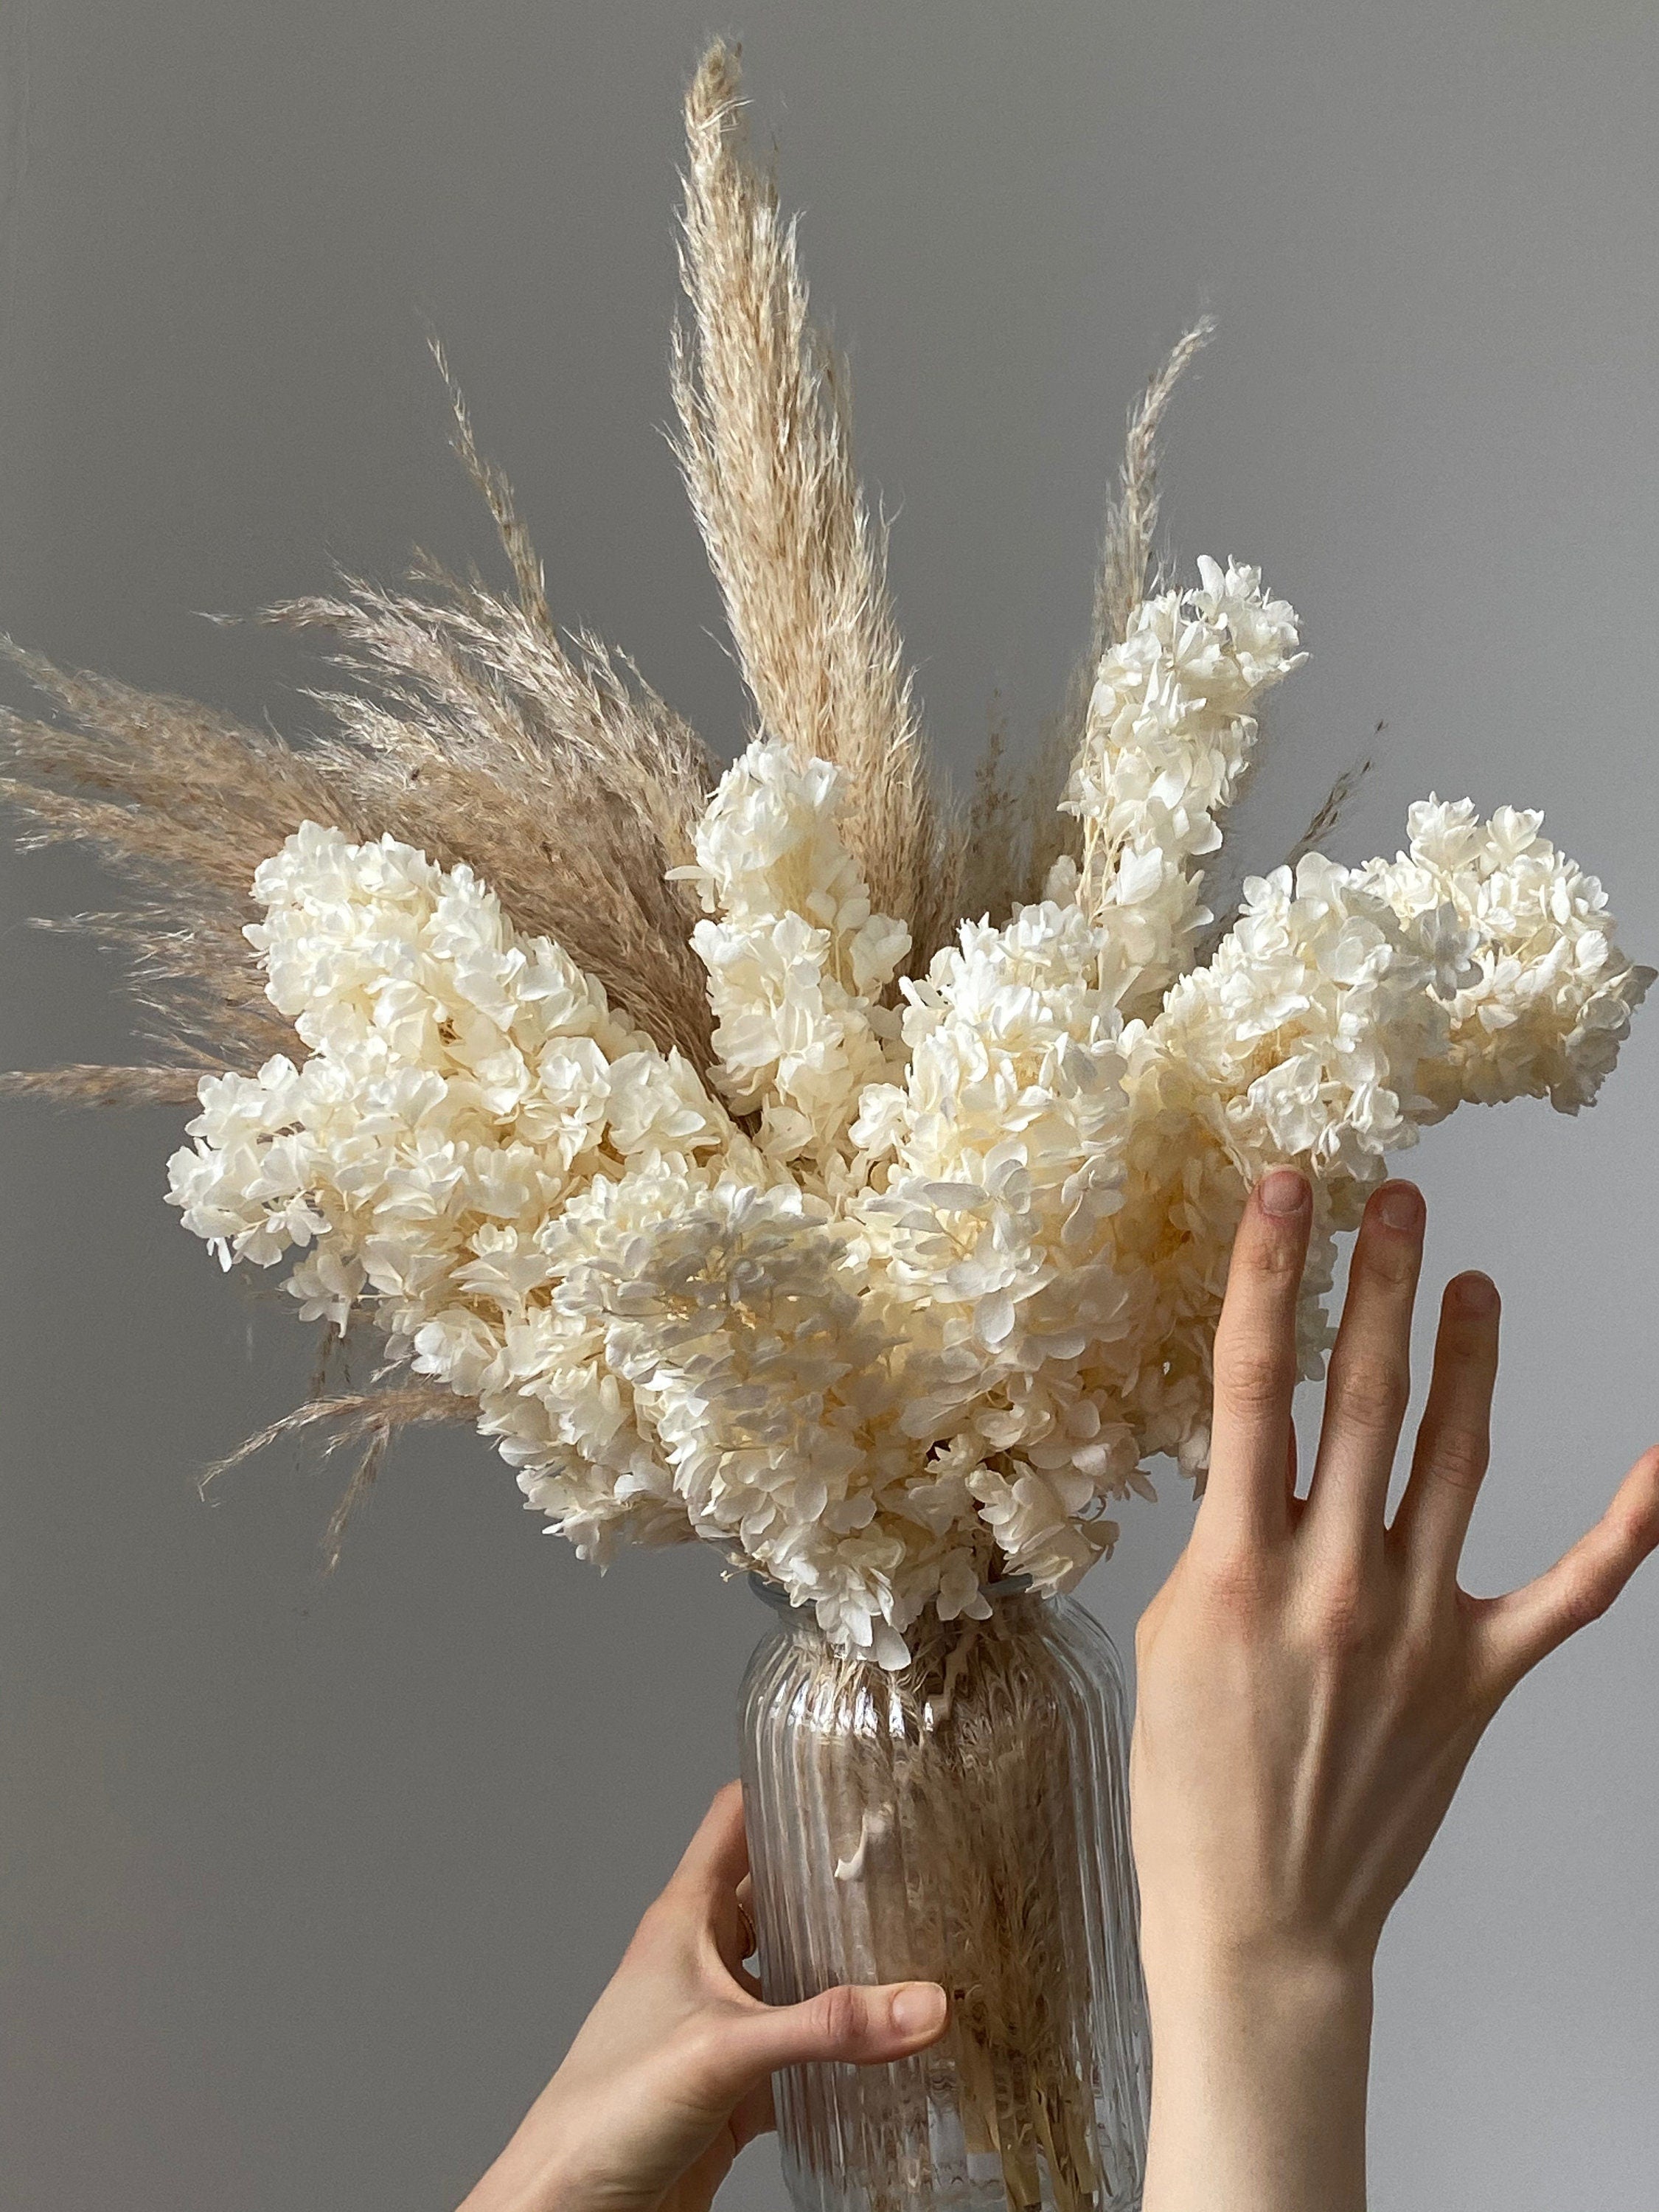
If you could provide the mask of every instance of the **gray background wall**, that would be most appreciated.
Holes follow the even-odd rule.
[[[527,4],[522,0],[12,0],[4,9],[0,623],[58,658],[302,726],[304,666],[267,634],[199,620],[322,584],[331,558],[393,576],[416,539],[450,556],[486,550],[422,346],[422,315],[447,337],[488,448],[515,477],[561,611],[620,643],[720,746],[744,718],[712,587],[664,440],[680,91],[708,28],[742,33],[760,135],[777,131],[816,297],[852,350],[866,478],[897,508],[893,576],[933,728],[954,761],[972,758],[997,693],[1017,733],[1051,702],[1084,622],[1095,532],[1128,397],[1197,307],[1223,329],[1176,408],[1167,479],[1174,544],[1258,560],[1306,614],[1315,659],[1281,697],[1253,836],[1264,862],[1383,719],[1379,765],[1336,849],[1394,848],[1408,799],[1428,789],[1543,805],[1556,837],[1606,875],[1632,946],[1656,957],[1653,529],[1659,333],[1659,27],[1647,5],[1423,1],[854,5]],[[536,2091],[733,1755],[733,1692],[759,1611],[690,1553],[629,1561],[602,1581],[523,1516],[510,1474],[467,1440],[403,1447],[326,1586],[316,1548],[337,1479],[277,1457],[198,1499],[196,1472],[307,1387],[306,1332],[226,1282],[161,1199],[178,1115],[87,1120],[5,1109],[0,1692],[0,2202],[46,2212],[410,2212],[453,2204]],[[1384,1950],[1375,2070],[1376,2203],[1507,2212],[1650,2206],[1659,2148],[1659,1905],[1654,1872],[1659,1574],[1501,1716]],[[1497,1467],[1471,1547],[1481,1587],[1517,1580],[1569,1540],[1653,1431],[1659,1015],[1650,1009],[1597,1111],[1572,1127],[1536,1106],[1461,1117],[1423,1148],[1433,1270],[1489,1267],[1508,1298]],[[17,1065],[118,1052],[124,1017],[94,965],[14,919],[102,897],[92,872],[56,858],[5,862],[0,1058]],[[1172,1481],[1087,1591],[1121,1638],[1179,1546],[1189,1510]],[[744,2159],[730,2203],[780,2201],[769,2147]]]

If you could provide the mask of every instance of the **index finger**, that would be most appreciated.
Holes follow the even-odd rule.
[[[734,1779],[717,1793],[671,1878],[672,1886],[705,1896],[731,1896],[749,1869],[749,1853],[744,1817],[742,1784]]]
[[[1249,1196],[1234,1243],[1214,1352],[1214,1402],[1210,1472],[1198,1524],[1230,1542],[1264,1540],[1284,1533],[1289,1520],[1285,1474],[1291,1431],[1291,1402],[1297,1377],[1296,1311],[1311,1225],[1311,1192],[1306,1178],[1294,1168],[1271,1169]]]

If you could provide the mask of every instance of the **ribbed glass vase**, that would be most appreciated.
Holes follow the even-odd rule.
[[[1127,1721],[1122,1672],[1112,1642],[1080,1604],[1014,1591],[993,1595],[992,1618],[912,1630],[913,1662],[896,1674],[836,1656],[809,1613],[775,1602],[780,1617],[753,1654],[743,1691],[743,1766],[763,1991],[769,2002],[793,2002],[836,1984],[934,1978],[950,1992],[952,2021],[942,2043],[911,2059],[884,2066],[801,2065],[775,2078],[778,2128],[788,2191],[803,2212],[1131,2212],[1141,2201],[1150,2043],[1139,1955],[1127,1802]]]

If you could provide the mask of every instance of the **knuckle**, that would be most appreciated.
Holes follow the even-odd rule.
[[[1559,1617],[1569,1635],[1576,1633],[1598,1620],[1608,1611],[1615,1591],[1607,1579],[1587,1567],[1575,1572],[1565,1582],[1559,1608]]]
[[[1358,1270],[1374,1281],[1392,1290],[1413,1285],[1419,1274],[1420,1248],[1395,1237],[1363,1240],[1356,1255]]]
[[[1430,1463],[1435,1480],[1459,1496],[1472,1494],[1480,1487],[1488,1465],[1489,1441],[1484,1431],[1466,1428],[1449,1430],[1436,1439]]]
[[[1321,1649],[1339,1655],[1363,1649],[1372,1640],[1377,1624],[1377,1606],[1368,1578],[1360,1565],[1346,1562],[1328,1568],[1318,1579],[1312,1592],[1310,1606],[1314,1638]]]
[[[866,2024],[866,2002],[862,1992],[849,1985],[837,1985],[822,1992],[813,2002],[817,2015],[816,2025],[827,2049],[842,2051],[856,2046],[863,2037]]]
[[[1275,1407],[1290,1395],[1294,1384],[1294,1363],[1288,1348],[1255,1339],[1229,1346],[1217,1352],[1216,1394],[1231,1407],[1247,1413]]]
[[[1363,1433],[1374,1434],[1396,1431],[1402,1421],[1409,1401],[1409,1377],[1404,1367],[1395,1361],[1362,1357],[1344,1362],[1333,1380],[1338,1413],[1345,1425]]]
[[[1199,1562],[1197,1577],[1206,1607],[1212,1616],[1237,1627],[1247,1626],[1259,1615],[1269,1595],[1269,1575],[1265,1563],[1257,1551],[1242,1545],[1231,1544],[1207,1552]]]
[[[1246,1245],[1235,1246],[1234,1262],[1242,1279],[1273,1291],[1300,1279],[1304,1261],[1299,1238],[1289,1229],[1252,1237]]]

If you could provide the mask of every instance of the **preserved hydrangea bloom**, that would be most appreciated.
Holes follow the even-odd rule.
[[[721,1091],[734,1108],[762,1109],[762,1149],[817,1186],[847,1188],[848,1134],[865,1087],[885,1077],[897,1024],[879,1000],[910,947],[905,925],[872,910],[869,893],[836,830],[844,778],[837,769],[819,759],[798,768],[781,743],[758,738],[723,778],[696,831],[696,863],[672,872],[696,884],[710,919],[696,925],[691,942],[708,970]]]
[[[1207,1453],[1206,1402],[1210,1345],[1232,1237],[1249,1188],[1270,1164],[1292,1160],[1309,1172],[1316,1200],[1315,1237],[1304,1287],[1300,1329],[1303,1374],[1316,1375],[1331,1333],[1322,1304],[1334,1273],[1334,1231],[1353,1227],[1391,1150],[1404,1148],[1458,1103],[1547,1095],[1566,1111],[1591,1102],[1652,975],[1615,949],[1601,886],[1536,835],[1540,817],[1506,810],[1483,823],[1468,800],[1449,807],[1431,799],[1411,809],[1409,853],[1346,870],[1316,854],[1244,885],[1243,914],[1207,968],[1183,976],[1153,1022],[1126,1032],[1133,1115],[1128,1218],[1134,1238],[1133,1261],[1155,1279],[1164,1373],[1154,1381],[1152,1439],[1197,1467]]]
[[[1593,1102],[1650,975],[1616,950],[1603,886],[1540,836],[1541,814],[1504,807],[1483,823],[1468,801],[1444,804],[1431,797],[1409,811],[1410,849],[1391,863],[1373,860],[1363,872],[1439,961],[1451,1032],[1448,1046],[1423,1070],[1423,1086],[1443,1114],[1463,1101],[1493,1103],[1520,1096],[1547,1096],[1557,1109],[1571,1113]]]
[[[1121,1492],[1138,1457],[1113,1399],[1080,1381],[1078,1363],[1122,1335],[1132,1295],[1109,1260],[1109,1224],[1121,1202],[1121,1148],[1126,1111],[1117,1014],[1096,986],[1100,935],[1076,906],[1046,902],[1023,908],[1004,929],[964,923],[958,944],[939,953],[924,982],[906,984],[907,1083],[868,1094],[854,1138],[870,1146],[873,1187],[850,1211],[866,1234],[890,1328],[904,1346],[905,1429],[963,1474],[1008,1567],[1052,1588],[1076,1579],[1116,1533],[1093,1513],[1100,1498]]]
[[[840,832],[841,772],[759,738],[723,778],[696,830],[694,881],[707,915],[694,929],[716,1022],[710,1080],[615,1018],[599,986],[550,940],[520,938],[485,885],[388,838],[368,846],[307,823],[255,877],[266,919],[247,932],[309,1057],[203,1081],[193,1144],[171,1162],[172,1199],[224,1262],[283,1261],[305,1313],[341,1327],[361,1307],[386,1332],[391,1353],[469,1399],[536,1510],[599,1560],[617,1540],[709,1540],[811,1606],[840,1647],[896,1667],[919,1613],[984,1613],[983,1584],[1001,1574],[1066,1588],[1115,1540],[1110,1501],[1148,1486],[1143,1463],[1165,1452],[1197,1476],[1207,1462],[1211,1353],[1231,1239],[1250,1185],[1273,1162],[1297,1162],[1314,1182],[1316,1228],[1300,1315],[1304,1371],[1322,1361],[1337,1232],[1353,1225],[1387,1157],[1460,1103],[1543,1095],[1568,1112],[1592,1101],[1650,975],[1617,951],[1601,887],[1547,843],[1537,815],[1428,800],[1411,810],[1407,851],[1350,869],[1315,854],[1245,884],[1241,911],[1206,967],[1193,968],[1203,859],[1249,762],[1255,698],[1301,660],[1295,615],[1250,569],[1202,562],[1200,588],[1150,599],[1102,665],[1066,804],[1085,820],[1085,858],[1001,926],[968,921],[921,979],[895,981],[908,933],[878,911]]]
[[[596,1173],[619,1173],[630,1158],[666,1150],[692,1157],[726,1146],[732,1125],[688,1064],[614,1019],[599,988],[549,940],[520,940],[494,897],[465,866],[447,873],[395,840],[354,846],[339,832],[307,823],[257,873],[253,890],[268,918],[247,932],[267,967],[270,995],[311,1051],[302,1068],[277,1055],[254,1075],[204,1078],[194,1145],[170,1162],[170,1196],[227,1266],[243,1257],[265,1266],[316,1238],[318,1251],[293,1271],[289,1288],[342,1328],[356,1298],[371,1296],[398,1350],[442,1307],[456,1273],[486,1255],[497,1271],[534,1271],[512,1239],[527,1237]]]
[[[1060,806],[1084,819],[1085,851],[1078,897],[1096,918],[1112,917],[1102,981],[1127,1013],[1151,1013],[1189,960],[1192,940],[1212,917],[1200,899],[1200,872],[1185,866],[1219,848],[1223,837],[1215,816],[1237,796],[1258,732],[1252,709],[1259,695],[1303,662],[1294,609],[1265,595],[1259,569],[1200,558],[1200,587],[1158,594],[1140,605],[1123,640],[1103,654],[1089,704],[1087,725]]]

